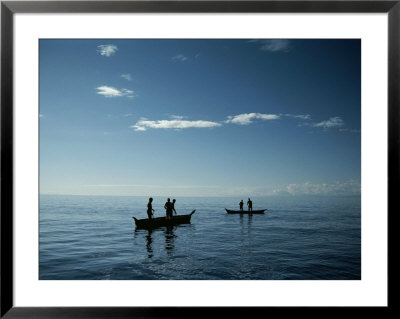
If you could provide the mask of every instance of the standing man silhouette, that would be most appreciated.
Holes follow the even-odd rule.
[[[167,219],[171,219],[172,217],[172,203],[170,202],[170,198],[168,198],[166,203],[165,203],[164,207],[166,210],[166,217]]]
[[[243,207],[244,203],[242,199],[239,204],[240,210],[241,211],[243,211]]]
[[[247,202],[248,210],[251,211],[252,211],[252,202],[250,198],[249,197]]]
[[[177,214],[175,209],[174,206],[174,205],[176,201],[176,199],[173,199],[172,202],[171,206],[172,204],[172,210],[175,214],[176,215]],[[172,216],[172,211],[171,214]]]
[[[147,210],[148,218],[151,219],[152,219],[153,214],[154,210],[153,208],[152,210],[152,205],[153,197],[152,199],[150,196],[149,201],[147,205]]]

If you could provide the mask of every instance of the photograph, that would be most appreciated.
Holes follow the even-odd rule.
[[[361,280],[361,70],[362,42],[360,38],[40,38],[38,42],[38,100],[39,156],[38,281],[67,280],[229,280],[233,281],[256,280]]]

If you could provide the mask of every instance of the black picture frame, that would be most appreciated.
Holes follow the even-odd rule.
[[[190,317],[202,315],[242,315],[251,316],[253,312],[263,316],[275,312],[281,316],[290,310],[301,316],[312,308],[306,307],[242,307],[238,308],[180,307],[58,307],[15,307],[13,297],[13,128],[13,17],[15,13],[111,13],[134,12],[184,13],[239,12],[254,13],[258,12],[285,13],[388,13],[388,178],[388,245],[390,253],[392,233],[389,228],[393,214],[398,213],[397,206],[399,179],[399,139],[400,81],[400,0],[392,1],[379,1],[364,0],[348,1],[344,0],[338,1],[311,0],[307,1],[197,1],[1,1],[1,266],[1,303],[0,314],[1,318],[143,318],[171,318]],[[334,315],[343,308],[337,307],[333,308],[319,307],[312,309],[318,313],[326,312]],[[376,310],[386,312],[392,310],[393,298],[389,288],[388,307],[380,307]],[[357,308],[369,315],[371,308]],[[388,252],[389,266],[391,260]]]

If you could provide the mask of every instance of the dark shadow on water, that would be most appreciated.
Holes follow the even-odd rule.
[[[176,236],[174,232],[174,226],[167,226],[164,233],[165,235],[165,248],[167,252],[168,255],[172,254],[175,248],[175,240]]]
[[[251,214],[246,215],[242,214],[240,214],[240,226],[241,224],[243,230],[244,225],[244,221],[247,216],[247,221],[248,233],[250,233],[252,226],[253,219],[253,215]]]
[[[189,224],[184,225],[179,225],[162,227],[155,229],[150,229],[146,230],[142,229],[135,229],[133,236],[136,238],[143,239],[139,242],[143,242],[142,240],[145,239],[145,244],[147,253],[147,257],[150,258],[154,257],[154,249],[153,247],[155,242],[158,242],[157,238],[159,238],[161,233],[165,238],[164,246],[168,256],[169,255],[172,255],[176,248],[175,245],[175,240],[177,237],[176,233],[176,229],[180,227],[185,228],[193,228],[193,225]]]
[[[153,242],[152,235],[153,230],[148,230],[148,232],[146,236],[146,249],[148,253],[148,258],[152,258],[153,257],[153,253],[152,242]]]
[[[253,215],[249,214],[251,215],[248,215],[248,226],[250,227],[252,225]]]

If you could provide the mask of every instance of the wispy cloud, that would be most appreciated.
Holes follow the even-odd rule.
[[[134,91],[123,88],[124,89],[118,89],[113,87],[107,86],[101,86],[96,88],[98,90],[97,93],[98,94],[108,98],[115,97],[121,97],[125,96],[131,98],[135,97],[135,95]]]
[[[39,114],[39,118],[43,118],[44,116],[44,114]]]
[[[114,45],[110,44],[106,44],[108,45],[99,45],[97,48],[97,52],[99,52],[101,56],[109,57],[115,54],[118,49],[118,47]]]
[[[188,57],[186,57],[186,56],[182,54],[179,54],[174,56],[173,55],[172,60],[180,61],[183,62],[188,61]]]
[[[253,43],[258,43],[260,46],[260,50],[270,52],[277,52],[281,51],[285,52],[289,52],[291,48],[290,41],[286,39],[272,39],[266,40],[262,39],[260,40],[251,40],[248,42]]]
[[[338,130],[344,132],[357,133],[361,133],[361,130],[359,129],[354,129],[342,128]]]
[[[230,123],[242,125],[248,125],[252,123],[253,123],[253,121],[257,119],[262,120],[275,120],[280,118],[280,116],[275,114],[271,114],[253,113],[243,113],[245,114],[241,114],[233,116],[228,116],[228,119],[224,122],[226,123]]]
[[[321,127],[325,129],[339,127],[343,126],[344,124],[343,120],[340,117],[336,116],[337,117],[332,117],[327,120],[316,123],[311,126],[317,127]]]
[[[178,120],[182,120],[186,117],[179,115],[171,115],[171,117],[170,115],[171,119]]]
[[[210,121],[199,120],[193,121],[179,119],[165,120],[159,120],[155,121],[149,120],[142,118],[136,124],[131,126],[135,131],[145,131],[148,129],[176,129],[178,130],[190,128],[209,128],[221,126],[221,124],[216,122]]]
[[[121,74],[121,77],[129,81],[132,81],[132,77],[131,74],[127,73],[128,74]]]
[[[295,118],[303,120],[311,120],[311,116],[308,114],[303,115],[301,114],[280,114],[281,116],[292,117],[290,118]]]

